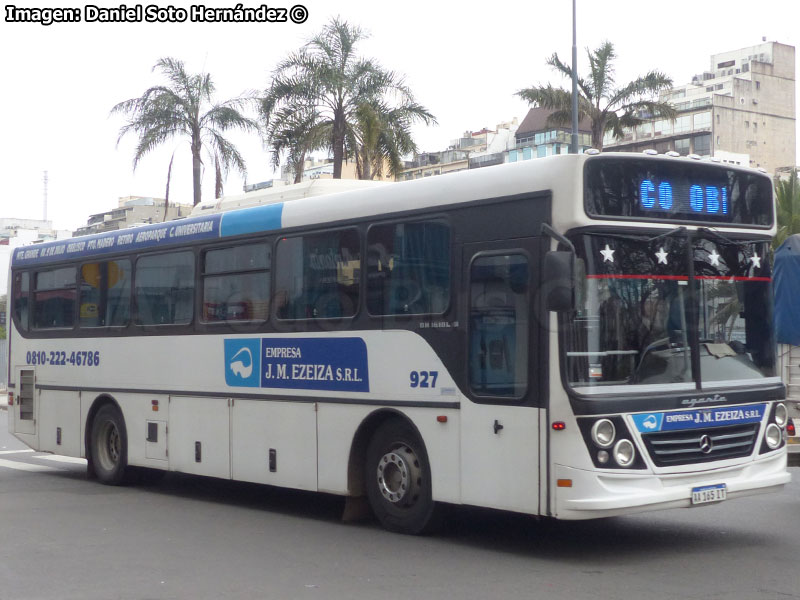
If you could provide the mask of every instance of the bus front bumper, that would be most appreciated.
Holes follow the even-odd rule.
[[[582,470],[555,464],[554,480],[572,480],[572,487],[556,487],[553,516],[561,519],[574,520],[615,516],[662,509],[692,507],[692,490],[699,487],[725,484],[728,500],[756,494],[778,491],[792,479],[786,468],[787,461],[785,452],[768,458],[761,459],[748,463],[699,472],[692,472],[664,475],[655,475],[651,473],[613,472],[606,471],[602,472]]]

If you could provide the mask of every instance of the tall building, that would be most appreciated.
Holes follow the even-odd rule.
[[[608,133],[603,143],[606,150],[639,151],[653,148],[660,153],[672,150],[682,155],[694,154],[718,158],[721,162],[760,167],[771,173],[796,165],[795,47],[777,42],[766,42],[757,45],[712,55],[709,69],[693,77],[691,82],[661,93],[660,99],[670,103],[678,110],[676,121],[650,119],[633,130],[627,131],[624,139],[616,141]]]

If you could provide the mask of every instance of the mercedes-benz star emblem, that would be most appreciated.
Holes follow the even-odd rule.
[[[700,450],[703,454],[707,454],[711,452],[713,445],[712,441],[709,435],[704,435],[700,438],[699,447],[700,445]]]

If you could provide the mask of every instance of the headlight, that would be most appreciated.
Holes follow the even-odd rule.
[[[774,416],[775,422],[781,428],[785,426],[787,422],[787,417],[788,415],[786,407],[783,403],[776,404]]]
[[[765,440],[768,447],[773,450],[779,447],[782,441],[782,432],[780,427],[774,423],[770,423],[767,427],[765,435]]]
[[[591,431],[591,436],[594,443],[601,448],[608,448],[613,444],[615,437],[615,427],[612,421],[605,419],[601,419],[594,424]]]
[[[631,441],[626,439],[621,439],[614,447],[613,452],[614,458],[618,465],[622,467],[630,466],[633,462],[635,457],[635,450]]]

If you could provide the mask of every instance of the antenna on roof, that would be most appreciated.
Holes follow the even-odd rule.
[[[45,169],[43,179],[44,188],[43,195],[43,221],[47,221],[47,210],[48,188],[48,173]]]

